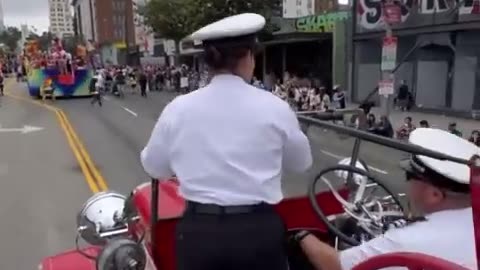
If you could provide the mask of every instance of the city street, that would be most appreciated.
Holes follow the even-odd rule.
[[[152,129],[163,107],[174,98],[174,93],[156,92],[151,92],[146,100],[137,94],[127,94],[125,99],[121,99],[111,96],[107,96],[103,107],[91,106],[88,99],[80,99],[59,101],[58,105],[65,111],[80,137],[81,137],[99,169],[101,170],[111,189],[124,193],[130,192],[134,186],[148,180],[148,176],[144,173],[139,160],[139,154],[145,145],[150,135]],[[316,128],[311,128],[308,134],[311,140],[315,161],[315,165],[308,173],[300,175],[286,175],[283,184],[285,193],[289,196],[303,194],[306,190],[308,181],[312,178],[323,168],[334,165],[342,158],[349,156],[353,145],[353,139],[339,140],[337,134]],[[397,189],[401,188],[401,181],[402,175],[397,164],[402,157],[401,153],[375,145],[366,143],[362,145],[361,157],[370,165],[373,172],[386,179]]]
[[[2,155],[0,157],[0,173],[3,177],[0,212],[4,214],[0,263],[1,269],[32,269],[43,256],[52,255],[64,249],[73,248],[74,244],[75,220],[76,212],[82,204],[94,191],[103,190],[107,184],[109,189],[128,194],[136,185],[149,180],[139,161],[139,153],[146,143],[153,127],[163,107],[174,98],[174,94],[162,92],[149,93],[147,100],[129,92],[124,100],[111,96],[106,97],[103,107],[91,106],[89,98],[58,100],[47,108],[31,101],[27,94],[25,85],[15,83],[8,87],[9,96],[4,97],[0,109],[0,131]],[[335,164],[342,158],[349,156],[353,145],[353,139],[340,139],[337,134],[317,128],[310,128],[308,134],[311,140],[315,161],[314,167],[307,173],[299,175],[286,175],[283,180],[283,187],[287,197],[306,193],[308,182],[322,169]],[[367,163],[375,174],[385,180],[398,192],[404,192],[403,176],[397,164],[404,154],[364,142],[361,151],[361,156]],[[77,138],[77,144],[82,144],[73,148],[84,148],[83,157],[76,159],[64,134]],[[61,109],[66,116],[71,127],[67,133],[61,129],[65,124],[56,120],[55,107]],[[98,171],[95,177],[85,175],[84,167],[78,164],[83,164],[93,171]]]
[[[50,111],[35,104],[5,96],[1,97],[0,114],[0,187],[0,213],[2,217],[0,236],[2,240],[0,246],[0,269],[35,269],[42,257],[53,254],[73,247],[75,232],[75,215],[81,205],[91,192],[86,184],[81,170],[70,149],[63,131],[57,121],[55,114]],[[15,86],[15,92],[25,92],[21,86]]]

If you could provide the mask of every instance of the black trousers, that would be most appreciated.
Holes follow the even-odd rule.
[[[146,91],[147,83],[145,82],[140,82],[140,86],[141,94],[142,97],[146,97],[147,96]]]
[[[285,228],[281,219],[270,205],[262,205],[250,213],[230,214],[209,214],[199,213],[188,207],[177,226],[176,238],[177,270],[288,270],[285,246]]]

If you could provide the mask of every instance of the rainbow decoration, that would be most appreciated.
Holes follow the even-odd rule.
[[[40,88],[46,79],[51,78],[54,89],[54,93],[56,97],[90,96],[91,94],[89,90],[89,83],[93,76],[93,71],[90,69],[77,69],[74,76],[70,75],[60,75],[57,68],[33,68],[28,71],[27,80],[29,94],[33,97],[40,97]]]

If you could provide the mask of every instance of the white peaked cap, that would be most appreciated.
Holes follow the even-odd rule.
[[[335,172],[336,176],[342,179],[347,180],[349,172],[344,170],[338,170],[336,171]],[[358,174],[353,174],[353,180],[358,184],[367,177],[362,175]],[[338,165],[345,165],[349,166],[351,162],[351,158],[345,158],[340,161],[339,161]],[[367,171],[367,169],[364,164],[357,160],[355,167],[361,170],[366,171]]]
[[[480,155],[480,148],[474,144],[458,136],[444,130],[429,128],[418,128],[410,133],[409,142],[411,143],[425,148],[434,151],[454,157],[466,160],[470,160],[475,155]],[[417,171],[419,170],[418,166],[424,166],[453,181],[462,184],[469,184],[470,180],[470,169],[467,165],[445,160],[440,160],[420,155],[415,157],[423,164],[416,164],[413,166],[412,161],[402,163],[401,165],[405,170],[410,171],[414,166]]]
[[[190,39],[197,41],[215,40],[219,39],[228,38],[238,37],[257,33],[265,27],[266,21],[264,17],[258,14],[252,13],[245,13],[228,17],[227,17],[203,27],[190,35]]]

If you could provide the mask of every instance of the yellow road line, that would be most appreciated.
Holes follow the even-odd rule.
[[[18,100],[23,101],[37,105],[47,109],[55,113],[59,122],[60,126],[64,132],[70,147],[79,164],[88,186],[94,194],[95,193],[109,189],[105,180],[95,165],[80,139],[79,138],[65,113],[60,108],[27,98],[13,94],[6,90],[5,95]]]
[[[66,135],[67,141],[75,156],[85,177],[85,179],[90,189],[93,193],[95,193],[99,192],[99,189],[96,184],[86,165],[84,160],[81,155],[80,152],[75,145],[73,137],[66,126],[66,124],[59,111],[55,112],[58,120],[62,129]]]
[[[59,113],[64,120],[67,128],[70,132],[76,142],[79,149],[93,175],[100,190],[103,191],[107,190],[108,188],[104,178],[103,177],[95,165],[78,136],[74,129],[67,119],[66,115],[63,111],[59,111]]]

